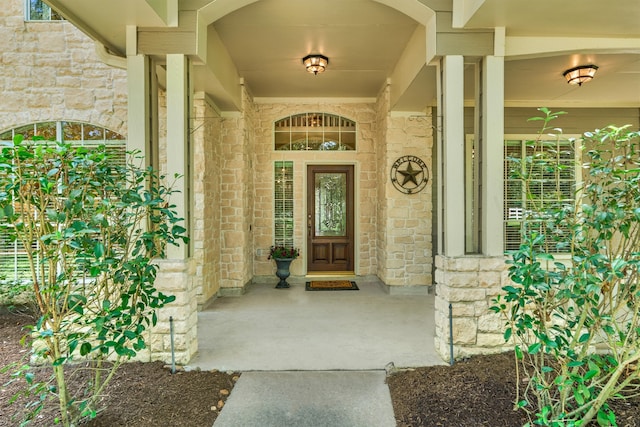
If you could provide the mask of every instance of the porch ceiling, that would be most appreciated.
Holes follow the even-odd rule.
[[[579,7],[553,0],[462,0],[454,6],[451,0],[175,0],[180,10],[180,28],[170,28],[178,15],[171,12],[172,0],[89,2],[85,0],[47,0],[86,32],[122,55],[126,50],[126,25],[173,31],[177,40],[190,40],[186,53],[195,45],[197,12],[216,3],[223,10],[211,25],[228,59],[224,69],[228,80],[220,79],[215,66],[197,65],[195,71],[196,89],[207,91],[223,111],[238,108],[237,82],[241,77],[252,95],[258,99],[375,98],[388,80],[398,92],[393,98],[393,110],[420,112],[436,103],[436,68],[425,64],[426,46],[419,45],[421,24],[391,6],[410,5],[424,9],[427,4],[436,12],[438,32],[463,32],[459,27],[476,31],[504,25],[506,34],[505,95],[507,106],[603,106],[640,107],[640,1],[599,2],[582,2]],[[565,69],[592,62],[600,67],[595,79],[581,87],[569,86],[561,75]],[[310,53],[321,53],[330,58],[326,73],[316,76],[306,73],[300,59]],[[464,95],[470,103],[473,98],[474,88],[468,84]],[[413,70],[408,76],[397,71],[407,67]],[[206,60],[221,63],[219,57]],[[180,50],[179,41],[171,48]],[[246,5],[231,12],[238,4]]]

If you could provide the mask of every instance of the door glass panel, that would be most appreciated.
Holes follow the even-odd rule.
[[[317,173],[315,176],[315,236],[346,236],[346,173]]]

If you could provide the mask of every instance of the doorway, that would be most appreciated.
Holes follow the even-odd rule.
[[[307,169],[307,272],[311,274],[316,273],[354,273],[354,248],[355,244],[354,227],[354,165],[309,165]]]

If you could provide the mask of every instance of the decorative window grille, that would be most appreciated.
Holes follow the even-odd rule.
[[[65,20],[58,13],[49,6],[41,0],[25,0],[25,21],[56,21]]]
[[[40,136],[47,140],[54,140],[70,142],[74,145],[87,147],[104,145],[107,152],[113,155],[112,162],[123,166],[126,162],[126,139],[121,135],[102,127],[84,123],[74,122],[46,122],[26,125],[0,133],[0,144],[11,144],[15,135],[21,134],[27,139],[31,139],[35,136]],[[7,236],[3,235],[0,238],[0,280],[19,281],[29,280],[31,276],[27,260],[26,252],[20,243],[11,241]]]
[[[293,195],[293,162],[289,161],[276,161],[274,164],[274,245],[279,246],[290,247],[294,247],[294,228]]]
[[[561,139],[553,139],[534,142],[523,138],[506,138],[504,149],[504,234],[505,250],[518,250],[525,225],[531,231],[538,231],[547,235],[546,250],[552,253],[561,253],[567,251],[553,240],[543,220],[529,217],[531,212],[540,212],[549,207],[560,204],[574,204],[576,189],[580,181],[579,156],[579,152],[570,138],[564,135]],[[534,155],[538,158],[543,158],[544,162],[525,163],[526,157]],[[529,174],[527,191],[527,182],[518,176],[517,171]],[[562,233],[563,229],[554,231]]]
[[[356,125],[354,121],[341,116],[317,112],[309,112],[286,117],[275,122],[274,133],[274,150],[304,151],[308,150],[325,151],[347,151],[356,149]]]

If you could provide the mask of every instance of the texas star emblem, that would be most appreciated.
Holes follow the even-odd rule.
[[[428,169],[426,165],[420,158],[410,155],[399,157],[394,163],[391,168],[391,180],[395,188],[401,192],[407,194],[412,194],[420,192],[426,187],[429,178],[428,173]]]

